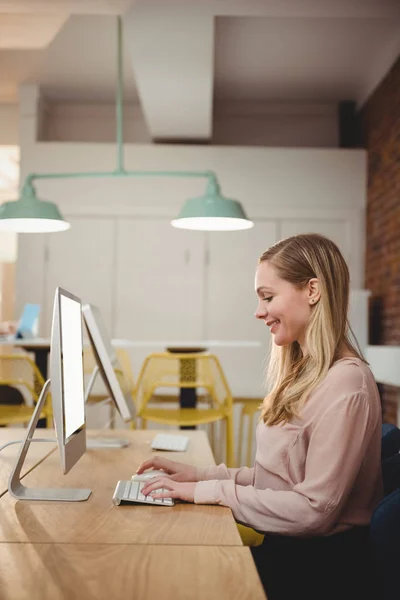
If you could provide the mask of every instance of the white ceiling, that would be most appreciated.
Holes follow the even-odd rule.
[[[16,101],[18,83],[40,83],[45,94],[58,99],[73,99],[89,101],[93,100],[108,101],[114,97],[117,65],[117,40],[116,17],[76,15],[70,17],[49,45],[42,50],[0,50],[0,98]],[[134,84],[130,56],[125,49],[124,58],[124,79],[127,99],[131,98],[134,93]]]
[[[383,77],[400,52],[400,0],[245,0],[40,0],[0,0],[0,23],[3,35],[0,52],[0,102],[16,102],[18,85],[25,82],[39,83],[45,94],[58,99],[107,102],[114,98],[116,71],[116,14],[123,11],[125,24],[124,63],[125,98],[140,101],[153,138],[209,138],[214,96],[218,100],[270,102],[336,102],[342,100],[354,100],[361,104]],[[1,17],[14,13],[13,32]],[[43,48],[38,41],[40,27],[43,31]],[[15,34],[16,23],[23,28]],[[27,20],[29,13],[36,18]],[[41,16],[46,20],[39,26]]]
[[[350,100],[361,101],[365,98],[372,74],[376,71],[386,50],[394,46],[400,51],[400,19],[288,18],[225,17],[216,20],[215,97],[231,98],[247,100],[290,101],[331,101]]]

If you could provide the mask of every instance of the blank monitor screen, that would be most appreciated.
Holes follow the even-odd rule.
[[[85,424],[85,419],[84,384],[82,362],[82,331],[81,308],[80,303],[62,294],[60,297],[61,307],[61,346],[62,358],[65,434],[65,438],[69,437]]]

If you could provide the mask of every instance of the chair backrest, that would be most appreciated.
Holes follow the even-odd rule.
[[[35,403],[38,399],[45,382],[42,375],[35,363],[27,354],[12,354],[10,355],[0,355],[0,384],[21,388],[23,395],[27,392]]]
[[[393,491],[400,487],[400,429],[396,426],[392,424],[382,424],[382,431],[381,455],[382,465],[382,472],[385,497]]]
[[[370,523],[370,536],[375,563],[377,567],[378,582],[380,591],[379,596],[380,600],[394,600],[399,598],[399,593],[398,570],[400,563],[400,488],[399,488],[384,498],[375,510]]]
[[[153,353],[147,356],[142,366],[137,382],[135,394],[138,409],[142,409],[150,400],[155,391],[185,388],[196,388],[201,394],[203,390],[211,396],[216,404],[232,409],[232,394],[218,358],[210,353],[166,353]]]
[[[400,564],[400,441],[400,431],[396,426],[386,424],[382,425],[382,471],[385,496],[374,511],[370,525],[370,538],[374,558],[377,569],[380,600],[394,600],[399,597],[397,568]]]

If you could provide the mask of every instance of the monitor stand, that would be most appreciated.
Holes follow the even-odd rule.
[[[28,488],[21,483],[21,473],[28,450],[30,445],[33,440],[33,436],[50,386],[50,379],[45,382],[29,424],[25,439],[20,450],[15,466],[10,476],[8,484],[8,490],[13,496],[19,500],[62,501],[71,502],[87,500],[92,491],[88,489],[56,488]]]
[[[130,445],[129,440],[125,439],[106,437],[108,438],[91,438],[86,440],[86,445],[88,449],[107,448],[124,448]],[[98,373],[100,369],[97,365],[93,369],[85,394],[85,404],[87,403],[92,389]]]

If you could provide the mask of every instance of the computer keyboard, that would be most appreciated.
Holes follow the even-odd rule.
[[[165,434],[157,434],[153,440],[151,444],[152,449],[156,450],[175,451],[186,451],[189,443],[189,437],[179,435]]]
[[[146,482],[140,482],[129,480],[128,481],[120,480],[117,484],[113,497],[113,502],[116,506],[122,503],[140,503],[167,506],[173,506],[175,502],[173,498],[154,498],[150,495],[144,496],[141,491]],[[156,492],[167,492],[167,489],[162,488]]]

